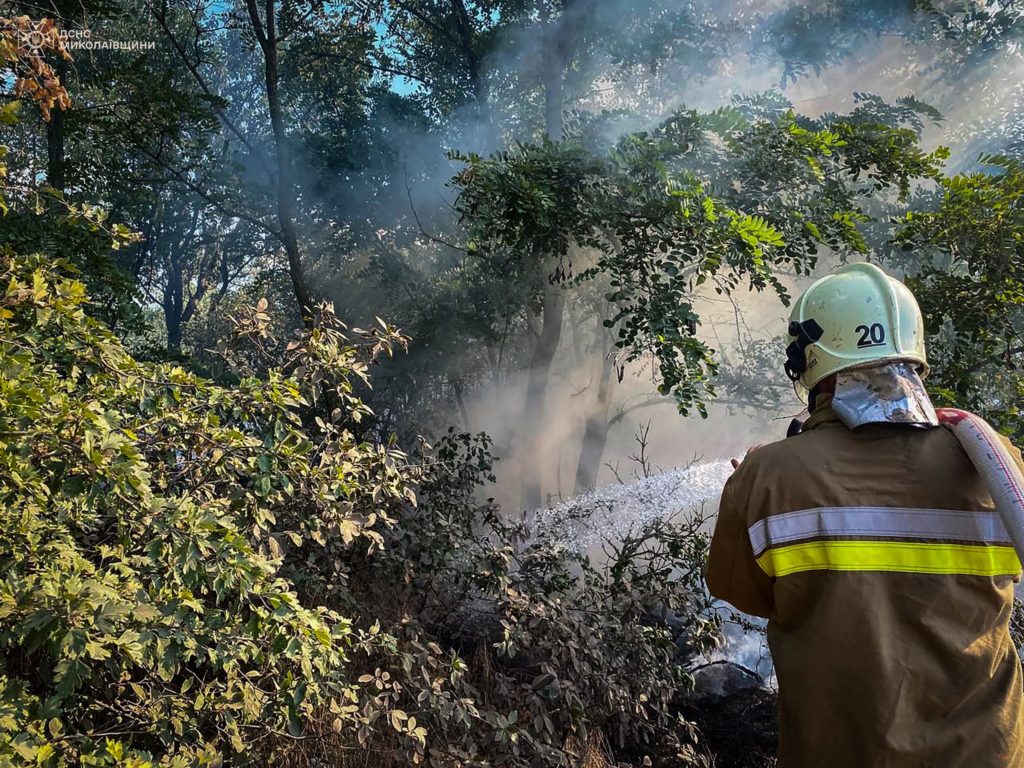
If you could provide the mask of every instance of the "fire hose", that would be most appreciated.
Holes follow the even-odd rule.
[[[1006,445],[995,430],[982,418],[970,412],[951,408],[938,408],[936,412],[940,425],[950,430],[963,448],[980,475],[994,503],[1019,559],[1024,563],[1024,477]]]

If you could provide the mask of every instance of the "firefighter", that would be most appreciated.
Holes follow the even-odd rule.
[[[859,262],[814,282],[795,303],[790,319],[786,371],[807,396],[810,415],[800,434],[750,451],[724,487],[706,573],[709,592],[743,612],[767,618],[767,637],[778,681],[779,768],[1024,768],[1024,717],[1021,666],[1008,629],[1020,564],[980,476],[950,430],[940,428],[921,380],[928,372],[921,312],[909,289],[874,265]],[[1020,466],[1020,451],[1009,449]]]

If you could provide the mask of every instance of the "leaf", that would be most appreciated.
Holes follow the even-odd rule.
[[[395,731],[403,731],[403,723],[408,720],[408,716],[402,709],[395,709],[390,712],[391,725]]]
[[[7,126],[15,126],[20,120],[20,114],[22,106],[21,100],[17,99],[13,99],[0,106],[0,124]]]

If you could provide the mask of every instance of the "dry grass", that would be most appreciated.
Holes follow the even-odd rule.
[[[585,742],[578,737],[573,736],[566,740],[563,748],[565,752],[579,757],[579,768],[614,768],[617,764],[614,759],[603,735],[597,732],[590,732]]]

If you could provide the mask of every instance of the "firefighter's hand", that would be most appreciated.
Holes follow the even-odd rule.
[[[733,468],[737,469],[741,463],[740,459],[734,458],[730,460]],[[760,444],[756,444],[749,447],[744,458],[744,459],[753,451],[760,447]]]

